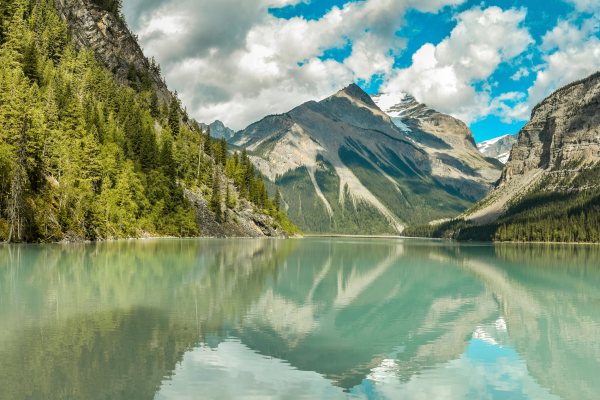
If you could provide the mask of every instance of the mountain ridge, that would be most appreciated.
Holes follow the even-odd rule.
[[[392,117],[378,107],[375,100],[354,83],[320,101],[308,101],[285,113],[267,116],[235,134],[229,143],[245,148],[254,164],[269,181],[272,190],[280,190],[293,220],[307,231],[349,233],[361,233],[358,221],[365,215],[379,230],[367,227],[367,233],[400,233],[407,222],[420,218],[414,210],[418,203],[423,205],[435,219],[449,216],[486,194],[500,174],[499,167],[483,157],[475,148],[471,133],[465,125],[449,117],[432,111],[425,121],[407,120],[414,130],[413,135],[395,124]],[[461,128],[458,136],[451,132],[444,136],[440,131],[447,126]],[[434,148],[418,142],[425,136]],[[440,119],[446,123],[445,127],[433,126]],[[438,201],[438,206],[426,205],[427,201]],[[475,170],[483,166],[484,176]],[[422,131],[422,126],[433,132]]]

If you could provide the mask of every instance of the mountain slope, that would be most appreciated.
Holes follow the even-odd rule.
[[[531,119],[520,132],[518,140],[512,149],[510,158],[495,189],[488,197],[464,214],[464,218],[435,228],[436,235],[452,236],[462,239],[485,239],[531,241],[573,241],[600,242],[600,72],[587,78],[573,83],[555,92],[534,108]]]
[[[230,140],[234,136],[235,132],[231,129],[224,125],[224,123],[218,120],[217,120],[206,127],[210,129],[210,134],[213,138],[220,139],[225,138],[223,139]]]
[[[196,123],[188,119],[177,98],[168,91],[156,67],[148,61],[118,15],[118,1],[102,0],[4,0],[0,5],[0,241],[35,241],[86,240],[163,235],[176,236],[209,235],[263,236],[283,234],[282,223],[293,230],[272,199],[268,198],[265,186],[246,159],[228,154],[226,146],[204,135]]]
[[[174,97],[167,87],[161,75],[159,66],[153,60],[149,60],[145,57],[141,48],[119,15],[119,8],[120,2],[115,0],[53,0],[57,11],[62,20],[66,22],[71,40],[77,50],[93,49],[97,60],[112,73],[118,83],[134,85],[152,85],[161,101],[169,101]]]
[[[482,152],[485,156],[494,158],[505,164],[507,163],[510,155],[511,150],[513,146],[517,141],[517,136],[509,134],[485,141],[481,142],[477,146],[480,152]]]
[[[499,175],[499,168],[485,159],[468,140],[470,133],[466,127],[461,138],[437,137],[444,127],[434,125],[434,117],[418,122],[413,120],[415,131],[411,136],[393,123],[391,118],[377,106],[371,97],[356,85],[351,85],[321,102],[308,102],[282,115],[271,115],[237,133],[230,142],[246,149],[255,165],[274,187],[278,188],[291,219],[303,229],[310,232],[323,232],[377,234],[401,232],[407,223],[424,222],[454,215],[485,195]],[[470,145],[473,151],[462,151]],[[426,146],[418,141],[427,141]]]

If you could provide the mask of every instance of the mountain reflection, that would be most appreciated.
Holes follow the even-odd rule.
[[[600,294],[600,250],[594,246],[470,245],[425,241],[334,239],[297,240],[164,240],[102,243],[92,245],[0,246],[0,399],[74,399],[229,398],[253,393],[267,397],[404,397],[445,388],[450,398],[471,398],[499,391],[513,398],[593,398],[600,390],[595,374],[600,364]]]

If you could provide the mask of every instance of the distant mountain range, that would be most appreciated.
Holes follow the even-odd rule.
[[[200,124],[201,128],[204,130],[208,128],[210,129],[210,134],[213,138],[217,139],[221,139],[223,138],[227,140],[231,139],[235,135],[235,131],[231,129],[224,125],[224,123],[219,120],[217,120],[212,123],[208,125],[204,124]]]
[[[506,164],[509,158],[511,150],[513,146],[517,141],[517,136],[509,134],[485,141],[481,142],[477,145],[478,149],[486,156],[495,158],[504,164]]]
[[[454,216],[485,196],[499,177],[502,165],[496,160],[487,158],[478,151],[470,131],[463,122],[426,107],[406,93],[371,96],[354,84],[323,100],[307,102],[284,114],[268,116],[237,133],[229,142],[247,150],[253,163],[267,179],[272,188],[280,191],[283,204],[293,222],[308,232],[324,232],[370,234],[401,233],[407,224],[417,224]]]

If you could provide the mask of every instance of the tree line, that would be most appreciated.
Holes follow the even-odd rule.
[[[497,221],[482,225],[462,219],[457,219],[440,224],[409,227],[405,233],[410,236],[449,238],[460,240],[535,242],[577,242],[600,243],[600,163],[582,170],[574,179],[567,182],[554,181],[549,177],[540,183],[536,189],[514,202]]]

